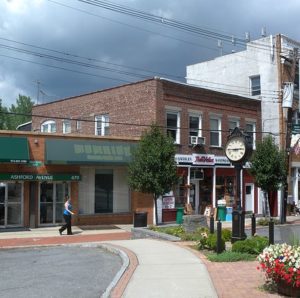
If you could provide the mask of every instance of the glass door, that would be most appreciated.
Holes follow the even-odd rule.
[[[40,204],[39,202],[40,208],[40,225],[48,225],[59,224],[63,222],[63,214],[65,199],[65,195],[69,193],[69,184],[61,182],[57,183],[41,183],[40,186]]]
[[[5,226],[6,218],[6,211],[5,213],[6,205],[6,185],[4,183],[0,183],[0,227],[4,227]]]
[[[65,199],[65,195],[69,194],[69,188],[67,183],[58,183],[56,184],[55,185],[56,192],[55,201],[55,223],[62,223],[63,221],[63,215]]]
[[[22,224],[22,184],[18,183],[5,183],[1,182],[0,185],[0,227],[4,227],[21,226]]]

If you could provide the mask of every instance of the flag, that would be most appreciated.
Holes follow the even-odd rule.
[[[300,148],[299,139],[294,146],[293,149],[293,150],[296,155],[299,155],[300,153]]]

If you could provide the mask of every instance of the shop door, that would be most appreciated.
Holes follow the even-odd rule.
[[[245,184],[245,211],[249,211],[254,212],[254,184]]]
[[[199,180],[191,180],[191,186],[192,186],[190,190],[190,202],[192,206],[195,213],[195,214],[199,214]]]
[[[64,199],[66,194],[69,194],[69,185],[66,183],[41,183],[40,188],[40,212],[39,216],[40,220],[40,225],[46,225],[61,224],[63,221]]]
[[[18,183],[0,183],[0,228],[20,226],[22,225],[22,184]]]

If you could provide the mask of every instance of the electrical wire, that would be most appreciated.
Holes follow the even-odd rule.
[[[17,116],[21,116],[42,118],[49,119],[61,120],[80,121],[84,122],[95,123],[99,121],[92,119],[77,118],[63,117],[47,115],[37,114],[29,114],[23,113],[0,111],[0,114],[3,114]],[[106,121],[106,123],[110,124],[126,126],[143,127],[147,127],[151,128],[152,124],[144,124],[136,123],[124,122]],[[200,131],[207,132],[228,132],[228,130],[216,129],[205,129],[201,128]],[[271,133],[269,134],[275,135],[286,134],[284,133],[276,133],[265,131],[255,131],[256,134]],[[188,127],[176,127],[176,129],[183,130],[189,130],[192,128]],[[163,129],[167,129],[171,127],[161,125],[157,126]],[[172,127],[173,128],[175,129],[175,127]]]
[[[120,70],[116,69],[83,62],[72,59],[55,56],[39,52],[24,49],[3,44],[0,43],[0,48],[34,56],[36,57],[54,60],[55,61],[73,64],[89,68],[98,69],[125,75],[145,79],[150,77],[142,74],[125,71]],[[218,90],[222,92],[231,92],[235,93],[238,92],[243,96],[249,96],[249,90],[248,88],[236,85],[224,84],[197,79],[191,79],[194,81],[198,81],[202,83],[207,83],[200,86],[203,88],[213,88],[214,90]],[[53,52],[70,57],[76,57],[91,61],[103,62],[96,59],[79,56],[73,54],[52,49],[44,48],[41,47],[6,39],[1,37],[0,39],[9,41],[15,43],[19,44],[23,44],[30,47],[39,48],[43,50]],[[264,90],[264,97],[272,97],[280,92],[278,91]],[[208,84],[220,86],[224,86],[227,88],[221,87],[213,87]],[[169,76],[173,77],[183,79],[183,77],[171,75]],[[25,60],[28,62],[34,63],[36,62]],[[56,67],[60,69],[65,69],[60,67]],[[9,57],[10,56],[2,55],[5,57]],[[123,79],[118,81],[124,81]],[[49,65],[44,65],[49,67]],[[128,80],[124,82],[129,82]]]

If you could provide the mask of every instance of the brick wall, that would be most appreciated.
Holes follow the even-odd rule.
[[[76,119],[81,119],[81,129],[76,132],[76,121],[72,121],[72,133],[94,135],[95,129],[94,119],[96,115],[109,114],[110,128],[110,135],[123,137],[124,136],[140,136],[146,125],[150,125],[155,117],[156,80],[149,80],[141,82],[122,86],[101,91],[79,96],[33,107],[33,115],[50,115],[47,117],[32,117],[32,126],[34,131],[39,131],[41,125],[44,121],[52,119],[51,117],[56,117]],[[62,125],[63,119],[55,119],[57,126],[57,132],[62,133]]]
[[[153,79],[139,82],[67,99],[34,107],[33,114],[40,115],[49,115],[57,117],[67,117],[94,120],[95,115],[105,114],[109,114],[110,120],[110,136],[133,137],[139,136],[151,123],[156,122],[163,126],[166,126],[165,107],[167,106],[176,107],[181,109],[181,145],[177,148],[179,153],[183,153],[188,154],[194,152],[205,154],[210,153],[218,155],[224,155],[223,148],[211,148],[207,145],[193,149],[188,146],[188,142],[189,110],[201,111],[203,119],[202,123],[203,132],[202,136],[206,137],[206,144],[210,144],[209,135],[209,120],[212,113],[221,115],[222,123],[222,144],[224,145],[226,141],[228,133],[228,121],[230,117],[235,117],[240,119],[240,128],[245,128],[246,119],[250,119],[256,121],[256,131],[261,131],[261,108],[260,101],[241,97],[186,85],[161,79]],[[82,128],[79,132],[74,131],[76,124],[73,120],[72,127],[72,132],[83,134],[90,134],[94,135],[94,122],[82,122]],[[51,118],[41,118],[33,117],[33,130],[39,130],[42,122]],[[57,122],[57,132],[62,132],[62,121],[60,118]],[[258,140],[262,137],[258,133],[255,138]]]

